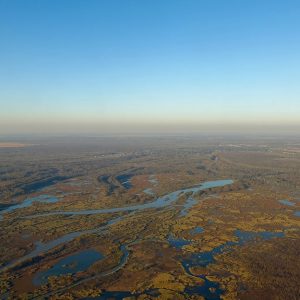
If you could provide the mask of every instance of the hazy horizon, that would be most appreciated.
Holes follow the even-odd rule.
[[[82,137],[121,136],[192,136],[203,135],[220,136],[224,135],[231,136],[272,136],[300,136],[300,125],[288,125],[260,124],[253,125],[253,124],[185,124],[108,124],[100,124],[96,125],[84,124],[54,124],[40,124],[35,126],[31,125],[27,127],[23,125],[21,130],[18,126],[3,130],[0,129],[0,139],[19,137],[35,137],[76,136]]]
[[[153,1],[149,2],[129,1],[11,1],[1,0],[0,5],[0,26],[2,41],[0,49],[0,135],[37,133],[52,134],[125,134],[217,132],[296,133],[300,131],[300,18],[300,4],[296,1],[252,1],[248,3],[237,1]]]

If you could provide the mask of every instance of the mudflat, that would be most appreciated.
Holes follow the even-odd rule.
[[[27,145],[22,143],[12,142],[0,142],[0,148],[14,148],[25,147],[29,145]]]

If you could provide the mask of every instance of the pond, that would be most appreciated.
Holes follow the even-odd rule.
[[[191,241],[180,238],[175,238],[174,236],[170,235],[169,235],[167,239],[170,245],[173,247],[177,249],[181,249],[183,246],[191,244]]]
[[[295,203],[288,200],[278,200],[278,202],[284,205],[293,206],[295,206]]]
[[[131,182],[131,178],[134,176],[130,174],[123,174],[121,175],[116,176],[116,178],[121,184],[124,188],[128,190],[129,189],[133,187],[132,183]]]
[[[204,232],[204,231],[203,227],[198,226],[194,228],[195,229],[190,230],[190,232],[192,235],[196,235]]]
[[[79,252],[75,254],[70,255],[60,260],[54,265],[50,269],[36,273],[33,279],[33,285],[38,286],[47,283],[49,276],[56,276],[76,273],[78,272],[87,270],[89,267],[97,261],[102,259],[105,257],[97,251],[92,249],[87,249],[89,250],[84,250]]]

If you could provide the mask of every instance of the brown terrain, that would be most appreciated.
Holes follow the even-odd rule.
[[[10,145],[26,145],[21,143],[0,143],[0,206],[1,210],[0,245],[0,299],[255,299],[300,299],[300,249],[300,144],[298,138],[248,139],[238,137],[150,138],[134,138],[54,139],[46,142],[34,140],[30,141],[31,146],[20,148],[6,148]],[[212,187],[204,182],[216,182]]]

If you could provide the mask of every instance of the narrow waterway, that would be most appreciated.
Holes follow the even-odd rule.
[[[152,202],[143,204],[135,205],[124,207],[120,207],[105,209],[87,210],[72,212],[65,212],[61,211],[31,216],[32,217],[40,217],[52,215],[77,215],[96,214],[100,214],[122,212],[132,212],[139,211],[152,208],[162,208],[170,205],[177,200],[179,195],[183,193],[195,193],[199,191],[204,190],[215,187],[219,187],[231,184],[233,183],[233,180],[221,180],[205,182],[199,185],[185,189],[181,189],[170,193],[156,199]],[[114,224],[122,219],[124,217],[117,217],[108,222],[106,225],[93,229],[73,232],[65,235],[59,238],[54,240],[47,243],[43,243],[37,242],[36,247],[33,251],[22,257],[14,260],[5,265],[0,268],[0,271],[3,271],[27,260],[35,257],[50,250],[59,245],[69,242],[78,237],[84,234],[91,234],[95,233],[100,232],[107,229],[110,225]]]
[[[157,198],[153,201],[148,203],[141,204],[122,207],[109,208],[88,210],[72,211],[56,211],[48,213],[32,215],[33,216],[28,216],[28,218],[48,216],[57,215],[83,215],[102,214],[133,211],[149,209],[154,208],[162,208],[170,205],[177,200],[180,194],[192,193],[193,194],[203,190],[206,190],[211,188],[220,187],[232,184],[233,180],[228,179],[226,180],[221,180],[205,182],[203,184],[188,188],[178,190]],[[189,203],[187,209],[191,207]],[[196,203],[193,201],[192,206]]]
[[[6,207],[0,211],[0,221],[3,217],[3,214],[11,212],[17,209],[21,209],[23,208],[30,207],[34,202],[47,203],[55,203],[59,201],[60,200],[56,197],[51,195],[43,194],[35,197],[26,198],[23,202],[22,202],[18,204],[14,204]]]
[[[271,232],[267,231],[257,232],[251,232],[239,230],[235,230],[234,234],[238,239],[238,241],[229,241],[221,245],[214,248],[210,251],[194,253],[187,258],[182,261],[182,265],[187,274],[193,276],[198,277],[204,280],[204,283],[205,284],[193,287],[187,287],[184,292],[190,295],[199,295],[203,296],[207,300],[219,300],[223,292],[218,283],[208,280],[205,275],[194,275],[191,271],[191,267],[206,267],[215,261],[215,256],[224,252],[228,252],[232,250],[236,246],[241,246],[248,242],[258,239],[266,240],[278,237],[284,237],[284,232]]]

